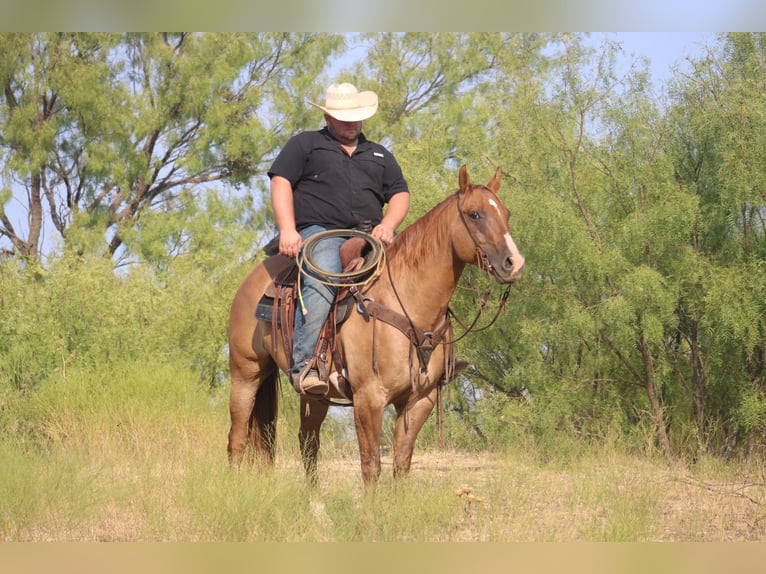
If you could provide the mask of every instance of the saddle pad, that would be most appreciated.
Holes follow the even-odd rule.
[[[274,310],[274,298],[264,294],[256,305],[255,314],[256,319],[270,323],[272,322]],[[347,319],[355,302],[352,297],[348,296],[345,299],[337,303],[336,312],[336,323],[339,324]],[[282,313],[278,313],[277,318],[277,325],[281,325],[281,317]]]
[[[255,314],[256,319],[271,323],[273,316],[273,310],[274,298],[264,295],[257,304]],[[277,320],[277,324],[281,326],[281,318],[278,313]]]

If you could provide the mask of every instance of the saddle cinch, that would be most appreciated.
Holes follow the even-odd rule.
[[[295,260],[274,253],[274,246],[271,242],[264,250],[270,256],[266,263],[272,278],[256,307],[255,315],[258,320],[271,323],[273,334],[281,327],[281,342],[287,357],[291,359],[292,351],[294,318],[298,297],[298,283],[299,269]],[[356,287],[339,286],[336,296],[321,333],[312,359],[321,379],[328,382],[332,364],[338,374],[336,389],[348,400],[352,399],[352,391],[350,385],[342,374],[344,370],[336,342],[337,327],[348,318],[355,303],[358,292]],[[362,237],[355,236],[348,239],[341,245],[339,252],[343,273],[352,273],[365,266],[367,257],[371,255],[370,244]],[[273,336],[272,341],[274,352],[278,351],[279,337]]]

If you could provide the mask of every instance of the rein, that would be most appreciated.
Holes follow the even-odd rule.
[[[479,311],[473,320],[470,325],[466,326],[454,313],[451,308],[447,309],[448,314],[455,319],[464,331],[462,335],[449,342],[454,343],[459,341],[466,337],[469,333],[477,333],[489,329],[499,317],[502,312],[507,308],[507,300],[511,289],[508,286],[503,293],[497,307],[495,314],[489,323],[480,328],[475,328],[476,323],[485,309],[489,299],[490,289],[487,290],[482,297]]]

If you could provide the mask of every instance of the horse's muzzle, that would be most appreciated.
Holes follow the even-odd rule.
[[[492,267],[496,280],[502,284],[510,284],[515,282],[522,276],[525,265],[525,257],[519,252],[517,252],[504,258],[501,265]]]

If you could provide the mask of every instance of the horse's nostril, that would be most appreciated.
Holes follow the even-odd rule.
[[[504,260],[503,265],[503,269],[506,271],[510,271],[514,268],[514,263],[512,257],[508,257]]]

